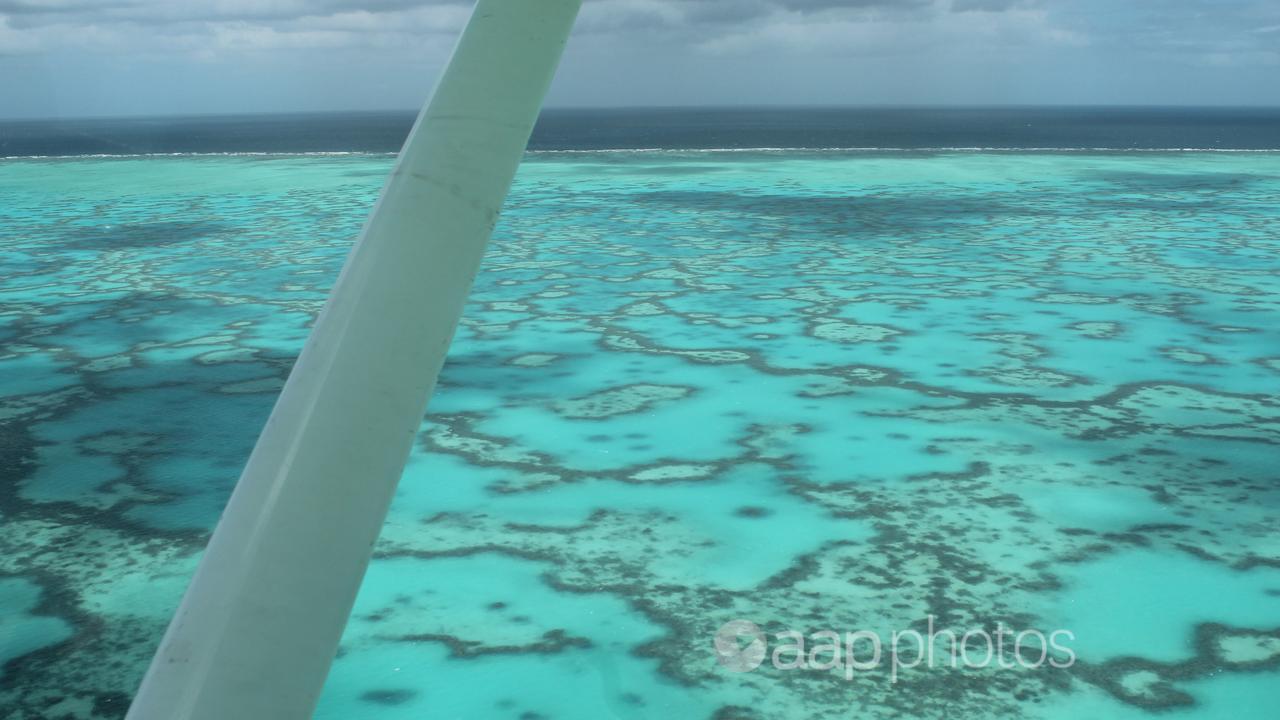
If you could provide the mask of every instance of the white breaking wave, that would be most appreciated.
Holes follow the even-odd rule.
[[[1021,147],[942,146],[909,148],[895,147],[829,147],[807,148],[767,147],[732,148],[638,148],[590,149],[550,149],[528,150],[528,154],[587,154],[628,153],[741,153],[746,152],[769,153],[870,153],[874,152],[893,153],[922,153],[935,152],[978,153],[1199,153],[1280,153],[1280,148],[1199,148],[1195,147],[1157,148],[1073,147]]]
[[[351,151],[309,151],[287,152],[223,151],[224,152],[114,153],[76,154],[60,155],[22,155],[0,156],[0,160],[87,159],[125,159],[148,158],[222,157],[319,157],[368,156],[395,157],[397,152]]]
[[[767,147],[719,148],[615,148],[593,149],[535,149],[526,151],[528,155],[657,154],[801,153],[807,154],[838,153],[1009,153],[1236,153],[1272,154],[1280,152],[1280,148],[1209,148],[1187,147],[1152,148],[1078,147],[1059,147],[941,146],[908,148],[896,147],[821,147],[815,148]],[[220,152],[186,152],[108,153],[55,155],[20,155],[0,156],[0,160],[130,159],[146,158],[255,157],[345,157],[350,156],[395,157],[397,152],[350,151],[306,151],[284,152],[248,151],[224,151]]]

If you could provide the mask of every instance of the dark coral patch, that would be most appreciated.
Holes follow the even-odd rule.
[[[418,694],[417,690],[405,689],[374,689],[361,694],[360,700],[369,703],[386,706],[399,706],[415,698]]]

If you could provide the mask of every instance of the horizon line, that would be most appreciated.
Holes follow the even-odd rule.
[[[1137,103],[1133,104],[1043,103],[988,103],[957,104],[938,103],[788,104],[744,103],[745,104],[671,105],[554,105],[543,108],[542,112],[576,111],[583,112],[688,111],[714,111],[843,110],[1142,110],[1201,110],[1280,111],[1280,104],[1237,105],[1233,104],[1189,104]],[[106,120],[142,120],[303,116],[396,114],[417,115],[417,108],[397,108],[302,110],[271,110],[234,112],[78,115],[54,116],[20,116],[0,117],[0,123],[58,122]]]

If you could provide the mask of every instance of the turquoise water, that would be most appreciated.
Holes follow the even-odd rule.
[[[316,716],[322,718],[943,718],[1271,718],[1280,702],[1280,337],[1280,153],[669,152],[533,153],[520,171],[402,483]],[[384,155],[262,155],[0,161],[0,716],[121,717],[293,359],[392,163]],[[725,621],[747,618],[769,631],[923,631],[930,615],[938,628],[1070,630],[1070,668],[917,668],[913,670],[730,672],[716,663],[712,637]]]

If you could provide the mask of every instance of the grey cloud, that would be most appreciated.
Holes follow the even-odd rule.
[[[126,2],[93,2],[89,0],[73,2],[53,2],[33,0],[0,0],[0,16],[49,15],[62,15],[76,13],[82,13],[91,14],[96,11],[126,7],[130,7],[134,3]]]
[[[588,0],[553,92],[553,102],[573,105],[923,103],[1280,103],[1280,3],[1275,0]],[[430,77],[443,63],[471,0],[0,0],[0,112],[29,115],[254,111],[418,106]]]
[[[24,28],[66,23],[88,25],[123,23],[157,26],[187,22],[284,22],[361,11],[375,14],[394,13],[434,6],[463,6],[471,4],[472,0],[296,0],[289,2],[242,3],[233,5],[213,2],[177,2],[169,0],[122,0],[98,2],[87,0],[0,0],[0,17],[7,18],[11,27]],[[658,0],[648,7],[652,12],[611,3],[606,0],[587,0],[589,8],[599,12],[626,14],[642,28],[647,25],[671,26],[672,22],[663,9],[672,10],[682,26],[691,29],[697,26],[729,26],[766,21],[769,16],[785,12],[808,14],[879,11],[884,12],[919,12],[936,6],[935,0]],[[999,0],[959,0],[963,2],[994,2]],[[654,16],[669,18],[663,22]]]
[[[1268,45],[1265,36],[1252,32],[1258,27],[1280,23],[1280,3],[1267,0],[1182,0],[1178,1],[1134,0],[1119,4],[1111,0],[1045,0],[1044,5],[1052,17],[1063,26],[1083,33],[1110,47],[1130,52],[1159,53],[1169,55],[1196,56],[1253,52],[1270,53],[1280,63],[1279,49]]]
[[[673,20],[670,14],[656,12],[652,14],[627,18],[626,27],[636,30],[655,27],[676,28],[692,33],[708,30],[713,31],[747,26],[767,24],[771,17],[784,13],[798,13],[802,15],[829,15],[833,17],[862,14],[872,11],[884,13],[916,13],[936,7],[936,0],[660,0],[654,5],[677,11],[678,20]],[[608,0],[586,0],[588,8],[600,10],[609,5]]]
[[[782,11],[813,13],[847,10],[852,11],[864,11],[869,9],[888,10],[916,10],[933,6],[935,0],[676,0],[697,8],[690,14],[690,18],[720,21],[744,21]]]
[[[11,27],[36,27],[53,23],[106,24],[125,22],[144,25],[164,25],[185,22],[280,22],[315,17],[324,17],[346,12],[392,13],[432,6],[462,6],[472,4],[472,0],[298,0],[282,3],[243,4],[239,6],[227,7],[217,3],[195,2],[175,2],[168,0],[122,0],[118,2],[93,2],[81,0],[60,1],[56,0],[0,0],[0,18],[9,17]]]
[[[1052,26],[1074,36],[1137,51],[1179,53],[1183,55],[1250,52],[1277,53],[1280,33],[1259,33],[1257,29],[1280,25],[1280,4],[1272,0],[952,0],[652,0],[646,3],[588,0],[578,34],[616,36],[623,42],[693,47],[727,36],[766,30],[780,23],[857,23],[864,19],[943,22],[951,13],[999,13],[1028,8],[1042,9]],[[433,7],[460,10],[473,0],[267,0],[263,2],[207,0],[0,0],[0,26],[19,33],[54,25],[90,29],[111,29],[121,36],[139,32],[138,25],[157,37],[179,33],[197,34],[209,31],[201,25],[243,23],[269,31],[286,32],[323,25],[325,29],[357,35],[378,31],[437,32],[444,26],[438,22],[431,30],[407,28],[394,15]],[[381,18],[375,22],[346,24],[335,16],[361,11]]]
[[[933,4],[933,0],[775,0],[775,4],[789,9],[805,11],[817,11],[837,9],[894,8],[916,8],[929,6]]]
[[[953,0],[951,8],[953,12],[971,12],[975,11],[986,12],[999,12],[1029,5],[1028,0]]]

